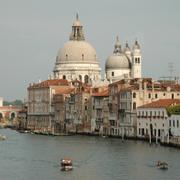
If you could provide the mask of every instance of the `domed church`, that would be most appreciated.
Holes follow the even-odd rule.
[[[72,31],[69,38],[69,41],[65,43],[64,47],[58,51],[58,52],[54,69],[54,77],[60,79],[67,79],[68,81],[75,80],[79,80],[85,83],[92,84],[96,82],[101,80],[101,70],[97,56],[96,51],[85,39],[83,28],[83,27],[80,22],[77,13],[76,18],[72,26]]]
[[[102,84],[106,84],[126,78],[141,78],[141,49],[139,44],[137,40],[135,42],[131,50],[127,42],[124,48],[122,48],[118,37],[117,37],[114,48],[113,54],[109,56],[106,62],[105,67],[105,71],[106,77],[102,82],[101,77],[101,70],[98,58],[97,57],[96,51],[91,44],[86,41],[85,38],[83,28],[79,20],[78,13],[74,22],[72,26],[72,31],[69,38],[69,41],[64,44],[64,47],[59,50],[57,55],[56,60],[55,66],[53,71],[55,79],[67,79],[68,81],[77,80],[81,81],[88,84],[94,85],[94,86]]]
[[[117,36],[116,42],[114,48],[113,54],[112,55],[108,57],[105,67],[106,75],[107,80],[111,82],[126,78],[141,78],[141,51],[140,46],[137,40],[135,42],[133,46],[132,51],[130,48],[127,42],[125,47],[123,50],[122,48],[118,37]]]

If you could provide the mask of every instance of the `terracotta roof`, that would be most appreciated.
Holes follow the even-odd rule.
[[[82,81],[76,80],[74,80],[70,82],[75,83],[84,84]]]
[[[111,86],[119,84],[125,84],[125,80],[123,79],[118,81],[108,84],[110,85],[108,86]]]
[[[106,89],[100,92],[93,93],[92,96],[99,97],[108,97],[109,95],[109,91],[110,90]]]
[[[152,78],[135,78],[133,79],[124,79],[114,82],[110,84],[109,83],[109,87],[116,86],[121,86],[126,84],[129,85],[133,86],[135,85],[134,91],[135,90],[139,88],[139,84],[142,83],[141,86],[142,84],[142,89],[144,89],[144,85],[146,84],[147,91],[148,90],[152,90],[153,87],[155,91],[167,91],[167,88],[170,87],[169,90],[172,91],[179,91],[180,93],[180,84],[178,84],[166,83],[157,81],[153,81]],[[129,90],[131,89],[126,89]]]
[[[153,103],[146,104],[142,106],[138,107],[139,108],[166,108],[172,105],[175,105],[180,104],[180,99],[160,99],[160,100],[152,102]]]
[[[14,110],[18,111],[22,109],[22,108],[14,106],[0,106],[0,110]]]
[[[63,79],[54,79],[50,80],[46,80],[40,83],[37,83],[30,86],[27,88],[44,88],[52,86],[68,86],[69,84],[67,80]]]
[[[62,87],[58,89],[55,91],[55,94],[68,94],[72,93],[75,89],[76,88],[68,87]]]
[[[138,90],[139,88],[138,84],[133,84],[135,85],[130,85],[127,87],[122,87],[120,91],[120,93],[123,92],[127,91]]]
[[[149,83],[152,82],[152,78],[136,78],[132,79],[124,79],[114,82],[110,84],[109,85],[109,86],[117,84],[122,84],[129,83],[131,85],[138,83],[139,79],[140,80],[144,83],[145,82]]]

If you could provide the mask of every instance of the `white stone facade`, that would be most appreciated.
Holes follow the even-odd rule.
[[[137,137],[146,138],[157,139],[161,140],[164,136],[168,136],[169,131],[168,116],[165,108],[137,108]]]
[[[116,40],[114,51],[112,55],[108,57],[105,68],[106,70],[106,75],[107,79],[111,82],[117,81],[126,78],[141,78],[141,51],[140,46],[136,40],[135,43],[131,51],[127,43],[126,44],[126,48],[125,46],[124,51],[122,48],[118,38],[117,37],[117,42]]]
[[[180,136],[180,115],[178,115],[172,114],[169,118],[168,116],[169,124],[170,131],[173,136]]]
[[[59,50],[56,60],[54,71],[54,77],[60,79],[66,79],[69,81],[75,80],[79,80],[85,83],[89,84],[93,84],[96,82],[101,81],[101,70],[95,49],[86,41],[84,36],[83,27],[80,22],[78,18],[76,16],[76,20],[73,24],[72,28],[72,32],[70,36],[70,40],[66,43],[65,44],[63,48]]]

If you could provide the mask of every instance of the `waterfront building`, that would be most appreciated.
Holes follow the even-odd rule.
[[[54,69],[54,77],[60,79],[66,79],[69,81],[78,80],[83,82],[87,84],[96,84],[101,81],[101,70],[96,52],[93,46],[85,40],[85,36],[84,34],[83,27],[81,24],[77,15],[75,20],[72,26],[72,31],[70,35],[69,40],[64,46],[63,48],[59,50],[56,59],[56,61]]]
[[[69,88],[69,84],[67,80],[60,79],[56,79],[50,80],[52,79],[38,83],[30,84],[28,88],[28,113],[27,124],[27,128],[39,132],[37,131],[46,132],[53,132],[54,124],[54,110],[52,105],[53,99],[53,95],[60,89],[67,89]]]
[[[66,123],[67,125],[66,118],[66,104],[68,100],[68,99],[74,91],[74,88],[70,86],[71,87],[65,88],[61,88],[56,91],[56,94],[53,95],[52,108],[53,106],[54,116],[54,132],[55,134],[62,133],[66,133]]]
[[[142,78],[140,79],[126,79],[113,83],[109,85],[109,110],[110,114],[109,115],[109,119],[111,126],[111,135],[116,135],[130,137],[135,137],[137,133],[136,132],[137,118],[136,111],[137,107],[147,104],[160,99],[165,99],[169,98],[174,99],[180,99],[180,85],[176,84],[165,84],[153,81],[151,78]]]
[[[137,107],[150,103],[159,99],[180,99],[180,85],[169,83],[165,83],[154,81],[150,78],[142,78],[141,72],[142,60],[141,49],[137,39],[131,49],[127,42],[123,49],[118,37],[116,41],[113,53],[107,60],[105,66],[105,79],[101,80],[101,70],[95,49],[85,40],[83,28],[77,15],[72,27],[72,31],[70,35],[69,40],[58,52],[56,59],[55,65],[51,79],[35,84],[31,84],[28,88],[28,100],[27,127],[35,131],[58,133],[78,132],[81,133],[103,133],[115,136],[135,137],[137,133],[137,113],[136,111]]]
[[[180,105],[180,99],[161,99],[151,103],[141,106],[137,108],[137,137],[142,138],[146,138],[151,140],[152,139],[160,140],[164,142],[165,141],[169,141],[169,136],[174,135],[179,135],[179,118],[176,117],[178,116],[173,115],[171,116],[168,112],[168,108],[172,108],[174,106],[178,104]]]
[[[4,126],[5,124],[5,126],[8,125],[18,126],[19,121],[18,117],[20,110],[21,112],[21,107],[13,106],[11,105],[7,106],[3,106],[3,99],[4,98],[0,97],[0,125]]]
[[[109,91],[107,86],[104,87],[94,88],[94,91],[91,97],[92,106],[91,107],[92,111],[91,126],[91,132],[94,133],[98,133],[104,135],[108,135],[109,133],[109,106],[108,108],[109,100]]]
[[[72,85],[73,85],[75,89],[74,93],[71,94],[66,104],[66,113],[65,120],[67,123],[69,132],[77,133],[91,133],[91,102],[92,86],[85,84],[87,83],[82,83],[81,81],[75,80],[76,81],[72,81]]]
[[[105,68],[106,72],[106,78],[111,82],[117,81],[121,79],[128,78],[141,78],[141,65],[142,61],[141,56],[141,51],[140,46],[137,40],[135,42],[133,46],[132,51],[130,48],[127,42],[125,47],[126,48],[122,49],[118,36],[114,47],[113,55],[109,56],[106,62]]]
[[[19,122],[18,129],[23,130],[27,129],[27,116],[28,118],[27,113],[28,109],[27,105],[23,105],[22,109],[20,110],[18,114],[18,118]]]
[[[174,137],[180,137],[180,102],[179,105],[173,105],[173,106],[168,108],[167,110],[168,114],[169,127],[171,135]]]

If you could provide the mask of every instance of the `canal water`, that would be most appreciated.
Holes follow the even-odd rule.
[[[127,141],[123,142],[119,139],[106,138],[82,136],[74,136],[58,137],[27,134],[22,134],[12,130],[6,129],[0,129],[0,134],[7,135],[7,140],[3,141],[0,141],[0,180],[180,180],[180,150],[172,148],[164,147],[157,145],[150,145],[145,142]],[[74,165],[73,171],[69,172],[64,172],[60,171],[59,160],[64,157],[69,157],[73,159]],[[158,160],[163,160],[169,162],[169,170],[160,170],[155,167],[155,162]]]

